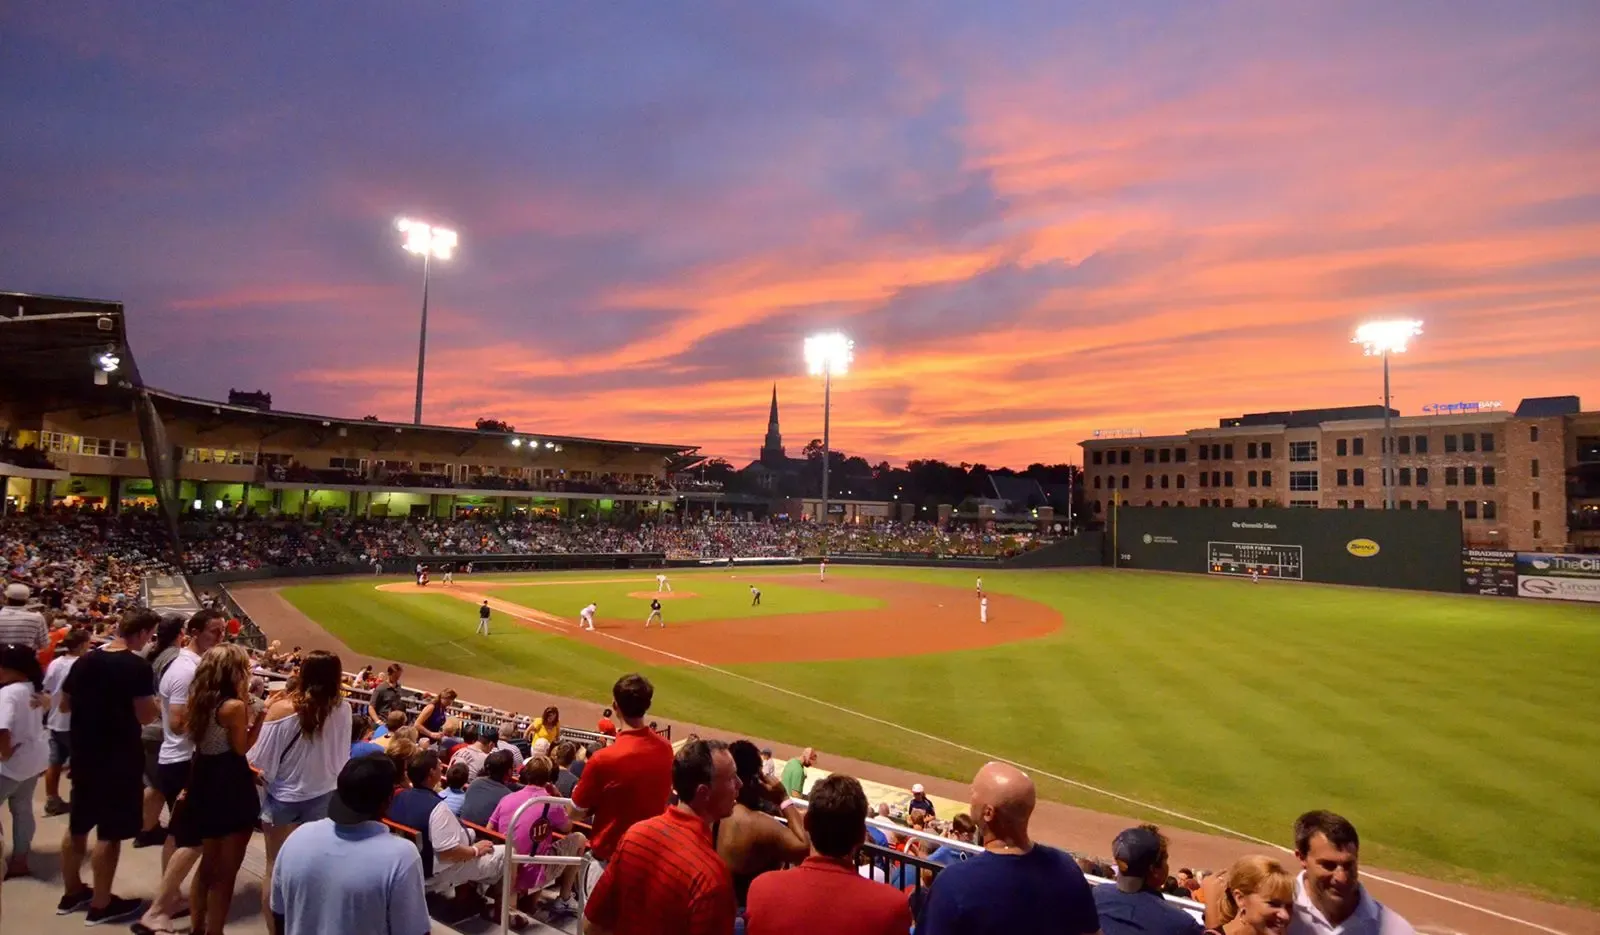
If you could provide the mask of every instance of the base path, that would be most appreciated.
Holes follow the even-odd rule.
[[[443,594],[476,604],[488,600],[491,608],[528,626],[602,644],[611,650],[653,665],[671,665],[679,657],[714,665],[889,658],[983,648],[1049,635],[1063,626],[1061,614],[1044,604],[1018,597],[990,594],[988,624],[980,623],[976,593],[965,588],[881,579],[870,580],[838,578],[828,584],[793,574],[739,574],[740,583],[781,584],[787,589],[821,590],[879,600],[884,606],[866,610],[841,610],[674,623],[670,606],[664,610],[667,626],[643,628],[650,598],[693,598],[693,592],[631,592],[641,603],[620,617],[614,602],[600,607],[594,634],[577,627],[575,606],[570,615],[496,598],[493,591],[506,587],[530,587],[527,583],[474,581],[436,589],[402,581],[376,585],[376,590],[401,594]],[[769,596],[768,610],[780,598]],[[551,581],[549,587],[575,582]]]
[[[1499,892],[1363,866],[1362,880],[1376,897],[1404,916],[1422,933],[1466,933],[1476,935],[1600,935],[1600,911],[1558,904],[1514,893]],[[371,664],[380,670],[393,660],[354,652],[278,594],[281,583],[237,585],[229,589],[237,601],[268,636],[284,643],[339,653],[344,668],[352,671]],[[428,692],[454,686],[463,699],[510,711],[535,712],[552,703],[562,708],[563,720],[577,725],[597,722],[604,704],[556,697],[492,681],[406,664],[405,684]],[[1109,857],[1111,839],[1122,830],[1157,816],[1132,817],[1040,800],[1030,828],[1037,840],[1080,853]],[[1220,835],[1168,827],[1172,865],[1221,870],[1241,856],[1270,852],[1264,846]],[[836,756],[822,746],[820,768],[855,775],[902,789],[920,781],[933,794],[963,802],[970,796],[968,784]],[[780,760],[798,756],[801,747],[750,736],[757,745],[772,747]],[[719,728],[672,721],[675,737],[681,732],[727,737]],[[568,630],[575,624],[552,617],[549,626]],[[1275,853],[1291,867],[1298,867],[1292,857]],[[668,660],[656,655],[650,662],[657,666]],[[625,635],[631,639],[643,633],[642,629]],[[992,620],[996,601],[991,595]]]

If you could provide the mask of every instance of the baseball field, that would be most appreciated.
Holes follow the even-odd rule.
[[[656,586],[652,571],[463,577],[452,589],[385,578],[285,587],[282,596],[357,651],[570,697],[604,700],[619,672],[637,668],[656,682],[657,714],[954,779],[965,779],[985,759],[1000,755],[1030,767],[1048,798],[1096,809],[1141,810],[1064,781],[1071,779],[1244,833],[1282,842],[1295,815],[1312,806],[1339,809],[1361,828],[1365,863],[1600,906],[1600,610],[1574,605],[1110,571],[985,571],[990,622],[980,625],[973,571],[834,567],[821,583],[814,568],[743,568],[673,572],[673,594],[661,596],[666,627],[643,627]],[[482,600],[494,609],[491,636],[474,635]],[[596,602],[596,632],[577,630],[578,611]],[[1185,823],[1151,812],[1164,826]]]

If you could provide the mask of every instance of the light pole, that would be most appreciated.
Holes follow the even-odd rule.
[[[1389,510],[1395,509],[1394,490],[1396,479],[1396,446],[1392,428],[1389,359],[1391,353],[1404,353],[1410,339],[1423,333],[1421,320],[1397,319],[1371,322],[1358,326],[1353,342],[1363,345],[1365,356],[1381,355],[1383,363],[1384,434],[1383,449],[1384,509]]]
[[[828,523],[831,395],[831,377],[835,374],[842,375],[846,373],[853,356],[853,341],[838,331],[809,336],[804,343],[804,355],[810,375],[823,375],[825,387],[822,483],[820,519],[824,524]]]
[[[447,261],[452,256],[459,239],[455,231],[402,217],[396,223],[397,229],[407,236],[402,248],[406,251],[424,256],[424,273],[414,420],[414,424],[421,425],[426,345],[429,285],[432,257]]]

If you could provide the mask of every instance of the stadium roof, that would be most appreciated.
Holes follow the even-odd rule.
[[[1284,426],[1290,428],[1310,428],[1326,422],[1383,418],[1385,411],[1383,405],[1366,405],[1242,414],[1238,417],[1226,418],[1219,420],[1219,427],[1226,428],[1257,426]],[[1390,409],[1390,415],[1395,418],[1401,417],[1399,410]]]
[[[1035,506],[1048,501],[1039,482],[1029,477],[1008,476],[991,473],[987,476],[998,499],[1027,506]]]
[[[1581,410],[1580,398],[1576,395],[1526,398],[1521,401],[1515,411],[1516,417],[1527,418],[1553,417],[1578,414]]]

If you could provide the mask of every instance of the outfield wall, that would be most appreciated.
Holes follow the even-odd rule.
[[[1295,508],[1257,509],[1122,508],[1115,517],[1114,546],[1115,564],[1119,567],[1245,577],[1255,573],[1265,578],[1421,590],[1460,592],[1462,580],[1460,517],[1453,511],[1330,510]]]

